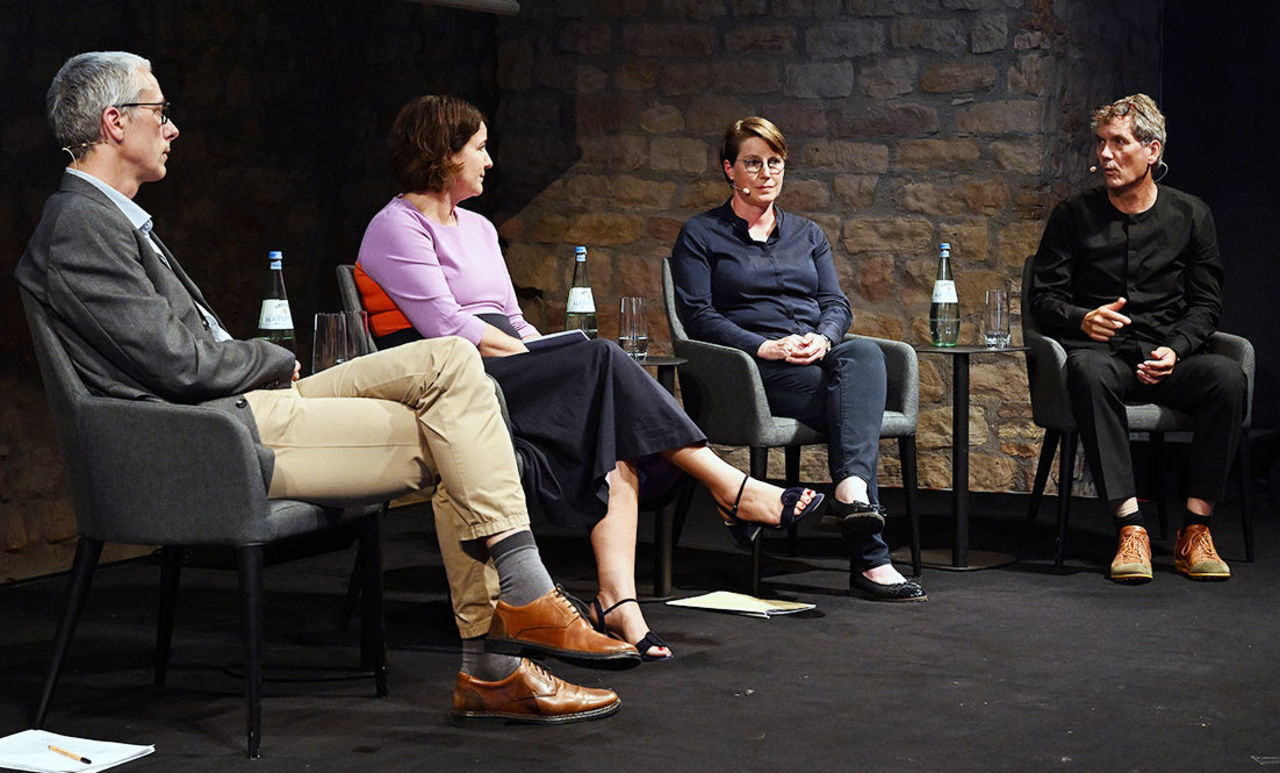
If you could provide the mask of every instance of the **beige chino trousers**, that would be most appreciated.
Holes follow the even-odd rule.
[[[497,574],[480,539],[529,524],[529,519],[508,429],[502,419],[493,382],[486,376],[476,347],[462,338],[439,338],[419,341],[355,359],[294,383],[291,389],[257,390],[246,394],[263,443],[275,452],[274,471],[268,495],[342,507],[369,504],[436,486],[432,502],[443,561],[449,582],[456,622],[463,638],[486,634],[498,592]]]

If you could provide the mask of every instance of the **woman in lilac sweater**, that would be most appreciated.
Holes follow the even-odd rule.
[[[539,334],[522,316],[492,223],[456,204],[482,193],[485,173],[493,165],[486,149],[487,129],[477,108],[455,98],[427,96],[408,103],[397,118],[387,143],[391,164],[402,191],[372,219],[360,248],[357,279],[380,348],[423,337],[455,335],[473,342],[485,359],[486,371],[501,384],[511,417],[516,450],[524,463],[526,490],[553,523],[589,527],[600,586],[591,617],[597,627],[635,643],[646,659],[669,659],[671,651],[647,626],[635,597],[634,570],[637,514],[640,497],[670,486],[680,469],[708,486],[737,534],[754,537],[760,527],[780,528],[820,508],[823,496],[805,488],[782,489],[745,476],[711,452],[704,437],[668,393],[610,341],[596,340],[529,353],[524,341]]]

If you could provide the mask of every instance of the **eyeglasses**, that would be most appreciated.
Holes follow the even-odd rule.
[[[767,163],[769,171],[774,174],[780,174],[784,172],[786,162],[784,158],[774,156],[766,160],[753,157],[745,158],[741,160],[744,168],[749,174],[758,174]]]
[[[165,101],[161,102],[142,102],[124,103],[113,106],[119,109],[123,109],[137,107],[158,108],[158,113],[160,124],[164,125],[168,123],[170,119],[170,102]]]

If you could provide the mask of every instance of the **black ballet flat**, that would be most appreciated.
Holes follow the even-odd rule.
[[[821,525],[826,528],[856,535],[873,535],[881,533],[884,529],[887,510],[880,505],[861,502],[847,503],[833,499],[822,518]]]
[[[890,602],[922,602],[927,600],[927,593],[917,579],[909,578],[901,583],[883,584],[875,582],[867,578],[860,572],[853,571],[850,575],[850,593],[873,601]]]
[[[745,474],[732,509],[727,508],[717,502],[717,506],[724,517],[726,526],[740,544],[748,545],[754,542],[763,528],[778,530],[789,527],[807,516],[821,511],[825,498],[823,494],[803,487],[792,487],[785,489],[781,497],[783,506],[780,522],[776,524],[767,524],[739,519],[737,516],[744,491],[750,476]],[[795,505],[803,499],[807,491],[812,497],[799,514],[795,514]]]

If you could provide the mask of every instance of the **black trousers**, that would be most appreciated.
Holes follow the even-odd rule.
[[[853,475],[867,481],[871,502],[878,503],[877,476],[880,431],[886,401],[887,377],[883,352],[875,342],[863,338],[838,343],[822,360],[810,365],[796,365],[780,361],[756,360],[771,410],[776,415],[794,418],[827,434],[829,471],[834,484]],[[890,562],[889,548],[880,535],[848,537],[853,553],[855,571],[861,571]]]
[[[1114,354],[1107,347],[1081,344],[1068,347],[1067,380],[1074,414],[1088,461],[1103,498],[1110,503],[1136,496],[1125,406],[1126,401],[1158,403],[1194,417],[1191,465],[1186,481],[1186,496],[1217,502],[1223,498],[1230,467],[1239,439],[1247,395],[1247,380],[1237,360],[1211,353],[1194,354],[1178,361],[1170,374],[1157,385],[1144,385],[1136,376],[1136,360]]]

